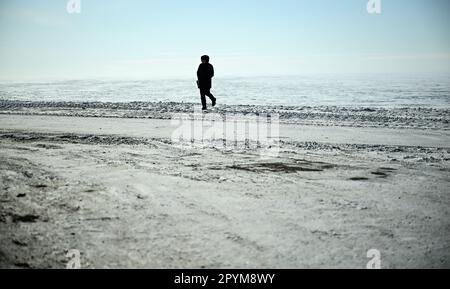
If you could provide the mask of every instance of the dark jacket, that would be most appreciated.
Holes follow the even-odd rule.
[[[210,89],[212,86],[212,77],[214,77],[214,70],[213,66],[209,63],[201,63],[199,67],[197,73],[199,84],[199,88],[202,89]]]

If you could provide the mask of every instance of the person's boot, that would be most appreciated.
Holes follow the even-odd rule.
[[[216,103],[216,98],[213,98],[212,101],[212,106],[215,107]]]

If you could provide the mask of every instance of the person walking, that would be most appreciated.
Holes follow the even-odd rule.
[[[207,95],[211,99],[213,108],[216,104],[216,99],[210,91],[212,87],[212,79],[214,76],[214,69],[213,65],[209,63],[210,59],[206,54],[201,57],[201,63],[197,71],[197,78],[198,76],[197,84],[200,91],[202,106],[202,110],[207,110],[206,97]]]

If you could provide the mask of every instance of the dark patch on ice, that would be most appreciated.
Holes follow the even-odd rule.
[[[19,267],[17,268],[31,269],[31,268],[30,264],[26,263],[22,263],[21,262],[17,263],[14,263],[14,266]]]
[[[45,188],[49,187],[45,184],[40,183],[32,185],[32,187],[37,188]]]
[[[39,216],[31,214],[20,215],[14,214],[12,216],[12,221],[15,223],[21,222],[26,223],[35,223],[39,218]]]
[[[370,179],[366,177],[351,177],[353,178],[349,178],[349,180],[354,181],[366,181]]]
[[[101,217],[97,218],[87,218],[83,220],[85,221],[107,221],[118,220],[121,218],[117,217]]]
[[[381,170],[391,172],[395,171],[398,169],[386,167],[380,167],[379,170]]]
[[[379,177],[380,178],[386,178],[393,172],[397,170],[393,168],[383,167],[381,167],[376,170],[376,171],[370,173],[373,175],[375,175]]]
[[[329,164],[309,162],[305,161],[301,161],[303,162],[295,163],[272,162],[268,162],[245,164],[237,164],[226,167],[232,169],[241,170],[253,172],[267,171],[272,172],[291,173],[300,172],[321,172],[325,170],[334,167]]]
[[[355,144],[336,144],[330,143],[308,142],[285,141],[281,140],[280,143],[281,147],[286,148],[291,147],[314,151],[328,151],[332,152],[341,151],[345,152],[347,151],[353,153],[356,151],[367,152],[398,153],[411,154],[410,158],[413,158],[420,154],[425,155],[434,155],[434,158],[428,157],[423,158],[423,162],[432,162],[445,161],[450,153],[450,148],[430,147],[404,146],[388,145]],[[403,158],[408,160],[408,156]],[[386,168],[387,170],[391,170],[391,168]]]
[[[0,139],[6,139],[19,142],[40,142],[44,141],[62,143],[80,144],[121,145],[147,145],[155,147],[155,146],[151,140],[144,138],[129,137],[114,135],[103,135],[81,134],[62,134],[40,133],[36,133],[17,132],[13,133],[0,133]],[[57,149],[62,147],[46,144],[38,144],[35,146],[48,149]]]
[[[36,144],[36,147],[40,148],[49,149],[62,149],[62,147],[60,146],[48,144]]]
[[[14,244],[21,247],[26,247],[27,245],[27,243],[21,241],[16,239],[13,239],[12,242]]]
[[[371,172],[371,174],[375,175],[382,178],[386,178],[388,175],[386,173],[379,171],[374,171],[376,172]]]

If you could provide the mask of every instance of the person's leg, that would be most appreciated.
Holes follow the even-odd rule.
[[[212,102],[212,106],[215,106],[216,104],[216,99],[210,91],[209,89],[206,94],[211,100]]]
[[[202,108],[203,110],[207,109],[206,100],[206,93],[204,89],[200,89],[201,99],[202,104]]]

